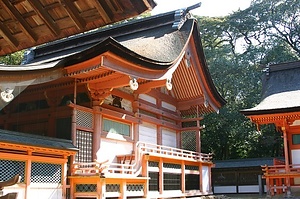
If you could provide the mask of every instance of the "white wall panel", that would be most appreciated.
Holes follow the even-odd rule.
[[[259,186],[257,185],[247,185],[243,186],[239,186],[238,188],[239,190],[239,193],[259,193]]]
[[[214,194],[218,194],[231,193],[237,193],[236,186],[214,186]]]
[[[204,189],[201,189],[205,192],[208,192],[210,189],[210,183],[209,185],[210,179],[210,174],[209,170],[207,166],[203,166],[202,169],[202,188]]]
[[[148,143],[157,144],[157,129],[156,125],[144,122],[143,123],[139,125],[139,141]]]
[[[116,160],[116,156],[118,155],[122,155],[131,154],[133,150],[133,146],[132,143],[128,142],[121,141],[108,139],[102,138],[101,141],[100,148],[97,153],[97,160],[101,162],[104,161],[108,160],[110,162],[117,162]]]
[[[139,98],[144,100],[153,104],[156,104],[156,99],[155,98],[145,94],[141,94],[140,93]]]
[[[176,144],[176,131],[173,131],[169,129],[162,129],[162,145],[167,146],[168,146],[176,148],[177,147]]]
[[[300,149],[293,149],[295,150],[291,150],[292,158],[292,164],[300,164]],[[299,178],[294,178],[294,183],[298,185],[300,184],[300,178],[298,177]]]
[[[175,112],[176,110],[176,106],[173,105],[163,101],[162,103],[162,107]]]

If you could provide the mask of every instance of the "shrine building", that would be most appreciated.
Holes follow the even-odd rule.
[[[300,179],[300,100],[300,84],[299,80],[300,68],[300,61],[276,64],[266,66],[263,77],[262,101],[258,105],[252,108],[240,111],[259,127],[265,124],[275,124],[277,131],[282,133],[284,148],[284,161],[275,159],[273,165],[263,165],[262,167],[266,181],[268,195],[272,195],[285,193],[287,196],[291,196],[293,191],[299,191]]]
[[[187,9],[175,11],[105,27],[33,47],[28,50],[23,65],[15,66],[0,65],[0,152],[1,172],[0,181],[5,181],[18,174],[21,180],[15,185],[4,188],[5,193],[18,192],[18,198],[40,198],[41,194],[47,198],[131,198],[135,197],[160,198],[199,196],[212,194],[211,176],[212,154],[201,153],[200,133],[202,128],[201,121],[206,113],[218,112],[225,102],[216,89],[210,75],[204,54],[197,20],[193,18]]]

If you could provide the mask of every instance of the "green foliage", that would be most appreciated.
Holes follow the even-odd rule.
[[[253,107],[260,102],[262,86],[261,78],[262,72],[262,67],[270,63],[276,63],[292,61],[300,59],[300,31],[299,27],[300,21],[300,1],[296,0],[257,0],[252,2],[251,6],[245,10],[236,12],[226,17],[218,18],[198,17],[205,54],[209,69],[215,85],[222,96],[226,99],[227,103],[220,111],[219,114],[210,114],[205,116],[202,122],[206,127],[202,132],[201,136],[202,148],[202,152],[213,152],[215,155],[215,159],[226,159],[260,157],[273,157],[282,156],[282,142],[281,135],[275,130],[273,125],[266,125],[261,127],[261,131],[257,130],[255,125],[250,120],[240,113],[240,110]]]
[[[11,65],[20,65],[23,59],[24,53],[23,49],[22,51],[20,51],[7,55],[0,57],[0,64]]]

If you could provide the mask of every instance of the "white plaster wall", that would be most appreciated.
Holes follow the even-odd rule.
[[[176,106],[173,105],[163,101],[162,103],[162,107],[175,112],[176,110]]]
[[[144,100],[153,104],[156,104],[156,99],[155,98],[145,94],[141,94],[140,93],[139,98]]]
[[[237,193],[236,186],[214,186],[214,194],[218,194],[229,193]]]
[[[143,123],[139,125],[139,141],[148,143],[157,144],[157,133],[156,129],[157,129],[156,125],[144,122]]]
[[[5,187],[3,190],[3,196],[9,193],[17,193],[17,199],[24,199],[25,197],[25,185],[23,184],[16,184],[18,185],[14,185],[9,187]]]
[[[207,166],[203,166],[202,169],[202,189],[204,192],[208,192],[210,189],[209,185],[210,179],[210,175],[209,170]]]
[[[47,186],[45,185],[39,184],[41,185],[32,185],[28,191],[28,197],[26,198],[35,199],[61,199],[62,197],[62,190],[60,187],[60,185],[55,185],[55,184]]]
[[[295,150],[291,150],[292,158],[291,162],[293,163],[291,164],[300,164],[300,149],[293,149]],[[298,185],[300,184],[300,178],[294,178],[294,183]]]
[[[103,138],[101,139],[100,148],[97,153],[97,160],[100,162],[108,160],[110,162],[116,163],[117,161],[116,156],[118,155],[122,155],[131,154],[133,150],[133,144],[129,142],[122,141]]]
[[[177,147],[176,144],[176,131],[173,131],[169,129],[162,129],[162,145],[176,148]]]
[[[246,185],[244,186],[240,186],[238,187],[239,193],[259,193],[259,186],[257,185]]]

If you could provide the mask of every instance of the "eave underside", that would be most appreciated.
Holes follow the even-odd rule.
[[[138,15],[151,9],[156,6],[155,2],[151,0],[137,0],[134,4],[129,0],[122,1],[118,0],[113,1],[103,0],[79,0],[75,1],[57,0],[52,1],[42,0],[35,1],[31,0],[24,0],[14,1],[4,0],[0,2],[0,56],[49,42],[94,29]]]

